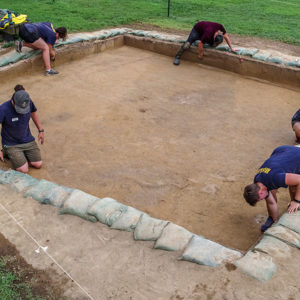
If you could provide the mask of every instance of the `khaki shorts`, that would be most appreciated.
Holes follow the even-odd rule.
[[[17,145],[13,146],[7,146],[3,149],[4,153],[4,155],[8,156],[14,168],[16,169],[22,166],[28,162],[34,162],[41,161],[41,157],[40,150],[36,142],[32,140],[32,142]]]

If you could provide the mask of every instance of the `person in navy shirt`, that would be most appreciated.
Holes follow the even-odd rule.
[[[38,49],[42,50],[42,56],[46,70],[45,75],[55,75],[59,73],[51,68],[50,59],[53,61],[55,60],[55,53],[53,47],[57,39],[65,39],[67,34],[67,29],[64,27],[60,27],[55,29],[51,23],[47,22],[41,22],[39,23],[26,23],[20,26],[19,35],[23,41],[17,41],[17,51],[20,52],[22,51],[22,47],[25,46],[34,49]]]
[[[296,138],[295,142],[298,144],[300,144],[300,108],[293,116],[291,121],[292,125],[292,128],[295,133]]]
[[[251,184],[245,187],[244,192],[244,198],[251,206],[255,206],[256,203],[261,200],[266,200],[267,208],[269,216],[265,224],[260,228],[263,232],[278,220],[278,214],[277,199],[276,195],[277,189],[282,187],[285,188],[289,187],[290,196],[291,200],[288,207],[288,213],[296,212],[300,204],[300,147],[285,145],[286,146],[281,146],[275,149],[269,158],[262,164],[254,178],[254,183]]]
[[[2,126],[1,131],[2,144],[3,148],[0,152],[0,160],[4,162],[4,156],[8,157],[16,170],[24,173],[28,172],[29,165],[35,168],[41,168],[42,162],[40,150],[31,133],[29,126],[29,122],[31,117],[39,132],[38,139],[43,145],[44,141],[44,130],[39,119],[36,108],[28,93],[27,93],[22,85],[17,85],[15,88],[15,92],[10,100],[7,101],[0,105],[0,122]]]
[[[174,65],[180,65],[180,59],[185,50],[187,50],[194,42],[198,40],[200,41],[198,46],[199,56],[200,60],[203,56],[203,45],[208,44],[211,46],[215,47],[221,43],[222,43],[224,37],[228,45],[233,52],[238,51],[238,49],[233,49],[231,42],[227,33],[223,25],[218,23],[206,21],[202,21],[195,24],[186,42],[182,45],[180,49],[177,53],[174,60]]]

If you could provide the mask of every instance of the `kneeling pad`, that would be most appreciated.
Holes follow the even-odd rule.
[[[111,198],[102,198],[104,199],[99,199],[89,207],[87,212],[88,214],[96,217],[98,221],[109,226],[111,226],[114,222],[122,213],[127,211],[127,206],[124,205]]]
[[[48,204],[53,205],[59,208],[63,206],[65,199],[70,195],[73,190],[73,189],[62,186],[60,186],[54,183],[50,182],[46,180],[41,180],[37,184],[32,187],[31,187],[24,193],[24,197],[27,198],[27,197],[31,197],[36,200],[43,204]]]
[[[158,239],[161,235],[162,232],[164,228],[168,223],[168,221],[161,220],[153,218],[146,214],[142,214],[140,218],[135,229],[134,234],[134,239],[137,240],[154,241]]]
[[[180,259],[208,266],[215,267],[219,265],[224,262],[231,262],[241,257],[242,255],[240,252],[227,248],[217,243],[204,238],[200,236],[193,236],[191,240]]]
[[[169,223],[163,230],[162,234],[156,242],[154,248],[159,249],[170,251],[176,251],[184,249],[184,248],[188,243],[193,235],[193,234],[184,228],[173,223]]]
[[[100,198],[96,197],[76,189],[75,189],[65,201],[59,213],[60,214],[69,214],[77,216],[89,221],[93,222],[97,221],[96,217],[88,214],[87,211],[89,206],[93,204],[93,203]]]
[[[132,231],[135,229],[138,222],[143,212],[140,211],[132,207],[128,206],[127,211],[123,212],[122,213],[113,223],[110,228],[128,231]]]

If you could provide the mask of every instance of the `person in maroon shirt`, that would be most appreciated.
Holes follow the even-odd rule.
[[[228,45],[233,52],[237,51],[237,49],[233,49],[228,35],[223,25],[218,23],[206,21],[202,21],[195,24],[186,42],[182,45],[180,49],[177,53],[174,60],[174,65],[180,65],[180,59],[185,50],[189,48],[197,40],[201,40],[198,47],[199,53],[200,60],[203,56],[203,45],[208,44],[211,46],[215,47],[223,42],[223,37],[224,37]]]

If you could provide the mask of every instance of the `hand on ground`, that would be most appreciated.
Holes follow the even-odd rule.
[[[299,206],[299,204],[293,201],[291,201],[288,206],[288,213],[292,213],[297,211]]]

